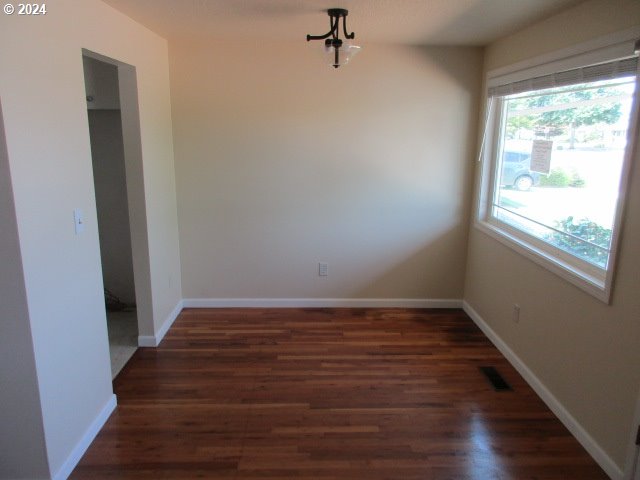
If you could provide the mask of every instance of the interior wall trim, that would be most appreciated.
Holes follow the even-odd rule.
[[[462,299],[420,299],[398,298],[193,298],[180,300],[154,335],[138,335],[138,347],[157,347],[160,343],[172,325],[183,308],[462,308]]]
[[[189,298],[183,300],[183,308],[377,308],[462,308],[462,299],[431,299],[409,298]]]
[[[183,308],[184,301],[180,300],[165,319],[160,327],[153,336],[147,335],[142,335],[138,336],[138,347],[157,347],[160,343],[172,325]]]
[[[529,368],[526,364],[489,325],[469,303],[463,301],[463,309],[496,347],[506,358],[550,409],[600,466],[612,480],[623,480],[623,471],[601,447],[598,443],[571,414],[546,386]]]
[[[179,301],[171,313],[167,316],[162,325],[154,335],[138,335],[138,347],[157,347],[160,343],[172,325],[183,308],[421,308],[425,309],[430,308],[462,308],[462,299],[421,299],[399,298],[192,298]]]
[[[57,472],[52,476],[53,480],[66,480],[77,465],[95,438],[117,406],[117,399],[115,394],[112,394],[101,410],[96,416],[69,455],[66,460]]]

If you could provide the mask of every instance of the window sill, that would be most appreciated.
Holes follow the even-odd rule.
[[[599,300],[608,304],[610,303],[610,287],[606,281],[588,274],[578,269],[564,261],[535,246],[523,239],[513,235],[498,226],[488,222],[477,219],[474,225],[477,229],[530,260],[546,269]]]

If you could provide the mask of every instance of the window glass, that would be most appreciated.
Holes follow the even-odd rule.
[[[498,129],[492,198],[489,213],[494,220],[505,224],[598,269],[606,269],[608,265],[622,170],[635,88],[635,76],[613,80],[590,82],[499,97]]]

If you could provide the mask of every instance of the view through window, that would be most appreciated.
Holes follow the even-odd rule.
[[[499,136],[493,193],[490,211],[493,218],[600,269],[606,269],[608,264],[622,169],[635,87],[635,75],[613,80],[589,82],[556,88],[532,91],[499,97]]]

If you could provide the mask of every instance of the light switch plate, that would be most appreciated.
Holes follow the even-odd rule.
[[[85,227],[83,213],[81,209],[74,209],[74,213],[75,233],[78,235],[84,232]]]

